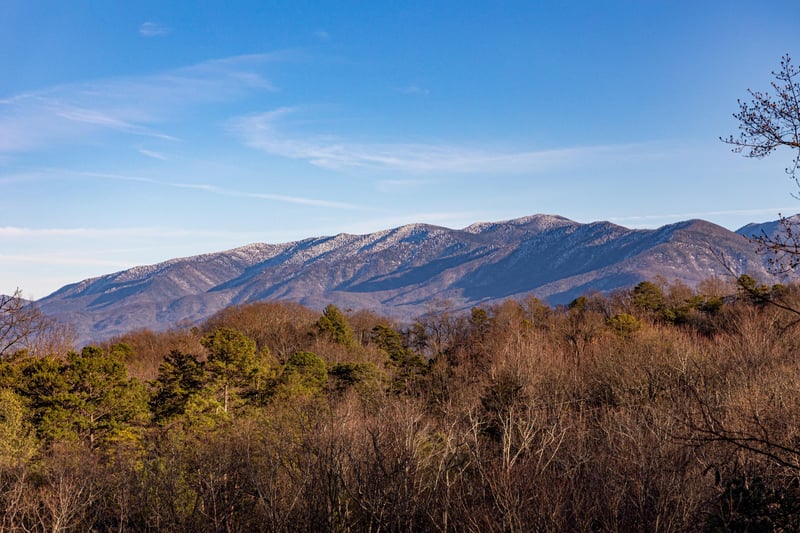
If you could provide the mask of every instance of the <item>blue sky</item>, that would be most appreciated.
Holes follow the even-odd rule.
[[[458,229],[477,221],[503,220],[536,213],[556,213],[581,222],[607,220],[630,227],[654,227],[689,218],[704,218],[732,229],[799,211],[793,183],[782,173],[790,154],[778,152],[764,161],[735,156],[717,137],[736,132],[736,102],[749,88],[766,89],[783,53],[800,54],[800,1],[695,1],[521,2],[267,2],[129,2],[4,0],[0,5],[0,229],[0,294],[19,289],[37,299],[68,283],[137,265],[259,242],[281,242],[342,232],[364,233],[419,221]]]

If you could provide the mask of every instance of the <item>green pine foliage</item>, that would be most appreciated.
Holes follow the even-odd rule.
[[[329,304],[325,309],[316,324],[316,328],[319,335],[334,343],[350,348],[354,347],[356,343],[353,333],[343,313],[333,304]]]
[[[400,334],[392,328],[384,324],[378,324],[372,330],[371,340],[388,358],[388,366],[393,369],[395,374],[393,382],[394,389],[399,391],[408,389],[418,378],[426,373],[428,369],[428,364],[421,356],[406,346]]]
[[[642,327],[641,322],[635,317],[626,313],[618,313],[607,319],[606,324],[618,335],[624,337],[630,337]]]
[[[634,287],[632,294],[634,304],[639,308],[648,311],[657,313],[663,310],[665,306],[665,299],[663,291],[659,286],[652,282],[648,281],[643,281]]]
[[[215,330],[203,338],[202,344],[208,351],[208,357],[204,367],[208,378],[206,389],[215,398],[225,413],[231,414],[233,410],[245,403],[248,397],[256,396],[268,373],[266,355],[257,353],[254,341],[238,331],[231,328],[222,327]]]
[[[137,439],[135,428],[146,424],[150,416],[147,406],[148,393],[144,385],[137,380],[128,378],[127,371],[122,356],[130,351],[125,347],[112,348],[108,353],[99,348],[86,347],[81,352],[68,354],[66,367],[64,373],[68,386],[68,392],[60,398],[58,411],[63,422],[65,414],[72,431],[92,447],[105,440],[124,439]]]
[[[15,392],[24,399],[30,413],[30,418],[40,438],[47,443],[62,442],[83,443],[91,448],[102,447],[105,443],[118,440],[139,440],[140,429],[148,423],[150,416],[147,402],[149,393],[145,385],[137,380],[128,377],[126,367],[120,356],[122,352],[118,350],[105,351],[99,348],[89,346],[78,352],[70,352],[64,360],[48,356],[40,358],[27,357],[14,362],[19,370],[18,379],[14,385]]]
[[[149,345],[164,348],[150,382],[128,376],[129,368],[143,369],[142,342],[115,343],[42,358],[23,353],[0,361],[0,530],[331,531],[385,530],[392,531],[660,531],[796,530],[800,498],[800,368],[796,356],[800,335],[794,310],[800,308],[800,287],[762,285],[746,278],[727,287],[709,282],[707,292],[661,281],[644,283],[627,292],[576,298],[573,305],[551,309],[535,299],[426,315],[400,330],[383,317],[365,314],[346,317],[331,305],[315,323],[309,310],[288,306],[243,306],[217,316],[213,322],[181,333],[148,333]]]
[[[280,393],[287,396],[313,396],[321,394],[328,381],[328,371],[325,361],[317,355],[311,352],[297,352],[290,357],[283,369],[280,379]]]
[[[2,388],[0,392],[0,470],[21,464],[26,464],[36,452],[37,444],[32,426],[29,422],[30,418],[22,397],[10,389]]]
[[[160,364],[158,376],[153,385],[154,392],[150,402],[150,407],[156,422],[165,421],[184,414],[189,400],[203,389],[208,380],[207,374],[203,364],[196,356],[174,349],[164,357],[164,361]]]

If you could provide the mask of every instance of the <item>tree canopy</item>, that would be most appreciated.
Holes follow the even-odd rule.
[[[720,137],[722,141],[732,146],[733,151],[752,158],[764,158],[780,148],[788,148],[792,154],[790,163],[784,170],[800,189],[800,102],[800,69],[792,64],[789,54],[782,57],[779,70],[772,72],[774,79],[771,83],[773,93],[748,89],[749,99],[738,101],[739,111],[732,115],[739,121],[739,136]],[[774,273],[784,273],[800,266],[800,228],[796,219],[780,216],[782,230],[774,234],[764,234],[753,237],[762,252],[771,254],[770,261]],[[800,199],[796,192],[795,197]]]

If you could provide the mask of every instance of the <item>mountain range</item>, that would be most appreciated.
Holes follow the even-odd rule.
[[[709,277],[730,275],[721,258],[736,272],[767,277],[766,258],[756,254],[747,237],[772,226],[749,225],[735,232],[702,220],[689,220],[653,229],[631,229],[607,222],[579,223],[556,215],[535,215],[502,222],[476,223],[460,230],[424,224],[412,224],[364,235],[341,234],[280,244],[257,243],[226,251],[176,259],[149,266],[141,266],[68,285],[36,302],[44,313],[73,326],[80,342],[98,341],[139,328],[162,330],[177,324],[195,324],[227,306],[265,300],[289,300],[320,309],[331,302],[343,309],[367,309],[403,320],[420,315],[437,302],[446,302],[455,310],[533,294],[549,304],[565,303],[584,293],[625,288],[658,276],[692,285]]]

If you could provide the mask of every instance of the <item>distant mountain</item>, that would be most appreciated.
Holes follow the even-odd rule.
[[[693,284],[710,277],[728,274],[719,259],[721,253],[736,270],[765,276],[765,263],[745,237],[703,220],[690,220],[651,230],[633,230],[607,222],[583,224],[554,215],[536,215],[503,222],[477,223],[459,230],[423,224],[413,224],[365,235],[342,234],[281,244],[254,244],[231,250],[142,266],[69,285],[37,302],[45,313],[74,325],[81,341],[97,341],[138,328],[164,329],[179,323],[189,324],[201,321],[226,306],[264,300],[291,300],[319,310],[331,302],[344,309],[364,308],[403,319],[421,314],[435,301],[448,301],[458,309],[532,294],[552,304],[565,303],[590,290],[610,291],[660,276]]]
[[[758,238],[763,236],[772,237],[784,231],[784,227],[780,220],[771,221],[762,223],[750,223],[736,230],[736,233],[750,239]],[[800,224],[800,213],[786,218],[794,227]]]

